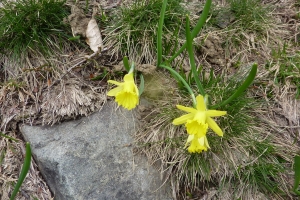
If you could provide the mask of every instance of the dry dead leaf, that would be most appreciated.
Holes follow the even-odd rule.
[[[103,47],[102,46],[102,39],[101,35],[100,30],[96,21],[93,17],[89,22],[87,27],[86,34],[86,41],[87,43],[94,52],[97,52],[99,48]]]

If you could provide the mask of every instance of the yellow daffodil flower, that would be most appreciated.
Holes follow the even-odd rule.
[[[117,85],[117,87],[111,90],[106,94],[109,96],[115,96],[115,100],[118,104],[120,107],[120,105],[129,110],[133,109],[134,108],[138,105],[139,101],[139,92],[137,87],[134,81],[133,74],[134,73],[129,73],[124,76],[124,82],[119,82],[112,80],[108,80],[108,83],[111,83]]]
[[[188,139],[186,143],[186,146],[190,143],[188,150],[191,153],[200,153],[204,150],[205,151],[207,151],[208,148],[210,148],[206,135],[200,137],[199,138],[197,134],[193,134],[195,135],[189,135]]]
[[[191,107],[187,107],[179,105],[177,105],[177,108],[186,112],[188,112],[189,113],[173,120],[173,124],[176,125],[185,124],[188,133],[192,135],[197,134],[200,136],[206,135],[202,133],[204,130],[202,125],[207,124],[209,128],[211,128],[217,135],[222,136],[223,136],[223,132],[222,131],[215,121],[210,117],[214,117],[226,115],[226,111],[210,110],[206,110],[206,105],[204,99],[202,95],[198,95],[196,98],[197,106],[196,104],[196,109]]]

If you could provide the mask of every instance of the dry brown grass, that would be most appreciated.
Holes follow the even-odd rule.
[[[22,156],[25,152],[21,152],[21,147],[24,147],[20,133],[18,131],[18,123],[27,123],[32,125],[41,124],[52,124],[87,115],[97,110],[101,109],[106,100],[106,90],[102,80],[94,81],[90,81],[90,74],[97,75],[102,70],[98,67],[106,59],[100,55],[96,55],[88,60],[85,57],[90,53],[89,50],[83,49],[65,42],[65,48],[50,57],[46,57],[36,52],[32,51],[18,62],[12,61],[10,57],[6,56],[0,57],[0,61],[4,74],[2,82],[0,86],[0,131],[6,135],[18,138],[18,142],[13,142],[8,139],[1,137],[1,145],[0,152],[5,154],[0,170],[2,172],[0,176],[0,187],[3,192],[0,199],[6,200],[13,189],[12,182],[16,182],[24,158]],[[42,179],[34,162],[33,163],[30,172],[23,185],[20,193],[18,199],[26,199],[36,197],[39,199],[51,199],[51,195],[47,186]],[[15,149],[13,153],[10,149]]]
[[[0,131],[9,136],[21,139],[17,142],[1,137],[0,142],[0,157],[5,152],[3,161],[0,167],[0,199],[6,200],[12,190],[11,182],[16,182],[22,165],[25,146],[17,130],[17,123],[42,124],[51,124],[82,115],[87,115],[95,110],[99,109],[106,100],[105,93],[105,85],[103,81],[93,82],[89,80],[90,74],[101,73],[100,66],[111,64],[109,60],[102,57],[95,57],[71,70],[68,70],[81,61],[89,54],[89,50],[66,44],[62,52],[47,58],[35,52],[25,55],[20,62],[15,62],[9,57],[0,57],[0,81],[5,83],[0,85]],[[300,124],[300,109],[299,100],[295,99],[295,88],[289,80],[285,85],[279,85],[274,82],[274,77],[279,71],[280,62],[272,57],[272,51],[288,43],[287,53],[292,54],[300,50],[295,43],[299,42],[299,33],[300,20],[294,17],[299,10],[294,5],[297,0],[275,1],[270,0],[262,2],[274,7],[270,14],[273,20],[267,24],[263,33],[259,35],[253,32],[243,32],[238,28],[230,30],[221,29],[209,29],[194,41],[198,49],[196,61],[207,69],[213,68],[216,74],[222,73],[229,76],[236,72],[235,63],[249,64],[258,61],[259,71],[255,83],[249,94],[251,98],[264,99],[264,104],[251,113],[260,119],[261,126],[253,126],[250,132],[249,138],[259,138],[262,142],[268,136],[272,143],[278,150],[278,155],[289,162],[286,167],[291,169],[294,153],[299,152]],[[240,188],[236,191],[229,185],[224,184],[221,193],[207,181],[207,172],[194,170],[193,174],[184,170],[184,163],[192,158],[182,148],[184,144],[186,135],[182,127],[175,127],[170,123],[179,113],[174,112],[174,105],[179,103],[189,105],[189,99],[185,99],[178,95],[178,91],[170,84],[170,91],[174,96],[169,100],[170,93],[163,95],[162,99],[153,101],[154,106],[143,117],[142,128],[135,137],[139,144],[145,144],[140,150],[145,153],[152,163],[159,163],[162,177],[171,180],[175,198],[177,192],[184,189],[179,198],[187,198],[186,193],[198,194],[198,198],[217,199],[232,199],[234,195],[239,196],[243,199],[266,199],[257,186],[246,185],[240,180]],[[224,144],[222,148],[223,152],[210,151],[204,155],[204,159],[210,157],[209,165],[213,166],[208,179],[215,180],[221,180],[234,174],[237,166],[245,167],[255,162],[261,156],[250,156],[242,145],[247,142],[239,138],[230,138],[231,146]],[[51,199],[50,191],[41,177],[36,166],[33,162],[28,175],[21,189],[18,199],[26,199],[30,196],[40,199]],[[133,50],[129,57],[131,60],[155,62],[155,53],[152,41],[143,41],[144,49],[143,55],[135,53],[132,44],[126,44]],[[290,170],[274,178],[283,185],[279,187],[289,195],[285,199],[293,199],[290,190],[293,180],[293,174]],[[122,58],[119,53],[120,44],[113,40],[107,43],[108,47],[115,46],[110,53]],[[264,66],[267,61],[273,63],[272,68],[267,71]],[[188,62],[180,57],[176,61],[188,66]],[[235,45],[232,41],[233,36],[239,39],[239,45]],[[200,182],[192,178],[199,175],[203,178]],[[226,1],[218,1],[219,6],[224,6]],[[220,46],[224,41],[228,41],[226,47]],[[273,196],[274,199],[284,199],[279,196]],[[163,116],[164,111],[171,114]],[[187,185],[192,187],[182,187],[182,184]],[[115,37],[113,32],[109,37]],[[162,76],[168,81],[168,76]]]
[[[18,180],[18,176],[23,163],[24,156],[25,152],[25,146],[23,140],[13,141],[6,138],[1,138],[0,143],[0,147],[1,157],[3,162],[0,169],[1,174],[0,181],[0,199],[5,200],[9,199],[11,191],[14,189],[12,183],[14,183]],[[48,200],[52,199],[51,194],[45,182],[39,173],[38,168],[34,160],[33,160],[31,165],[27,176],[16,199],[21,200],[37,198],[38,199]],[[15,132],[9,132],[6,134],[14,138],[18,137]],[[4,155],[4,157],[1,156]]]
[[[221,152],[214,149],[199,156],[205,161],[191,161],[188,170],[185,164],[195,157],[186,153],[182,148],[187,137],[183,128],[174,126],[170,123],[178,114],[174,106],[180,102],[184,105],[190,105],[185,97],[172,97],[154,102],[155,106],[149,115],[156,117],[151,120],[145,120],[143,126],[136,136],[139,151],[145,154],[152,163],[159,163],[161,172],[165,178],[171,181],[174,193],[174,198],[185,199],[192,199],[186,194],[190,194],[196,199],[202,198],[211,199],[233,199],[237,198],[248,199],[292,199],[296,197],[290,192],[293,185],[293,173],[292,169],[294,156],[300,152],[299,140],[300,128],[300,101],[295,99],[296,89],[294,84],[287,80],[284,85],[273,82],[279,71],[280,61],[274,59],[272,52],[287,43],[287,54],[299,53],[299,42],[297,28],[300,23],[299,19],[295,18],[297,10],[295,6],[296,1],[289,1],[281,2],[269,1],[264,3],[272,6],[272,11],[269,15],[271,19],[264,27],[264,31],[259,33],[243,30],[241,26],[234,29],[218,29],[209,27],[202,35],[195,39],[199,55],[196,59],[199,64],[204,65],[206,69],[214,69],[216,74],[223,73],[229,80],[231,76],[254,62],[259,63],[259,70],[254,85],[249,90],[249,98],[254,98],[262,103],[248,114],[259,121],[251,126],[247,138],[241,137],[233,137],[223,143]],[[253,185],[241,178],[236,179],[237,169],[245,169],[257,163],[260,158],[264,158],[267,148],[261,154],[255,156],[248,151],[247,141],[257,140],[261,142],[266,142],[275,148],[276,155],[288,162],[284,166],[286,172],[280,172],[278,176],[274,177],[274,181],[280,184],[280,188],[287,196],[282,196],[278,194],[263,194],[259,185]],[[278,163],[277,157],[267,156],[265,162]],[[272,62],[272,69],[264,68],[267,62]],[[234,180],[239,183],[234,185],[229,180]],[[188,61],[183,60],[184,65],[188,65]],[[220,7],[226,4],[220,1]],[[225,127],[225,132],[229,131],[229,127]],[[226,46],[220,46],[226,42]],[[205,171],[206,167],[209,172]]]

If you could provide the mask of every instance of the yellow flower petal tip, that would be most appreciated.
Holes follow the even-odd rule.
[[[119,104],[118,105],[123,107],[126,109],[130,110],[136,107],[139,103],[139,92],[137,87],[134,81],[133,74],[134,73],[129,73],[124,76],[123,82],[118,82],[113,80],[109,80],[108,83],[111,83],[117,85],[117,87],[111,90],[106,94],[109,96],[113,96],[115,97],[115,101]]]

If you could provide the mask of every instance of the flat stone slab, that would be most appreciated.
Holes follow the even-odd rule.
[[[54,195],[56,200],[108,200],[112,199],[141,200],[163,200],[172,199],[169,185],[167,184],[160,188],[163,183],[157,170],[148,164],[146,159],[142,156],[133,154],[133,148],[131,144],[133,141],[132,135],[136,129],[134,113],[120,108],[116,109],[115,102],[109,102],[103,106],[102,110],[87,117],[53,126],[36,126],[22,125],[20,129],[26,141],[30,142],[33,155],[38,165],[41,172]]]

